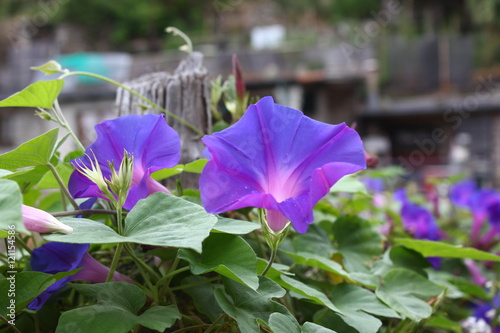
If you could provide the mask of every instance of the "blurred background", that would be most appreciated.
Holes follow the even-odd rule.
[[[273,95],[276,102],[301,110],[312,118],[331,123],[356,123],[368,152],[378,158],[380,166],[395,164],[403,166],[417,179],[441,178],[463,171],[485,185],[500,186],[500,0],[219,0],[200,1],[188,0],[109,1],[105,0],[0,0],[0,100],[36,81],[49,79],[29,68],[55,58],[65,68],[88,71],[107,76],[121,82],[154,72],[173,72],[180,60],[187,56],[177,48],[184,43],[180,38],[165,33],[165,26],[175,26],[192,38],[194,49],[204,54],[203,64],[211,78],[231,74],[231,55],[238,54],[247,88],[253,96]],[[91,142],[92,127],[101,120],[115,116],[115,87],[99,81],[73,77],[67,82],[60,100],[62,108],[85,144]],[[4,152],[49,129],[53,125],[34,117],[33,109],[5,108],[0,111],[0,152]]]

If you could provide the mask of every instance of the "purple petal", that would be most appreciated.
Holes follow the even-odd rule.
[[[95,259],[88,253],[86,252],[83,257],[81,263],[81,267],[85,267],[74,275],[70,277],[71,281],[83,280],[88,281],[92,283],[105,283],[110,269]],[[118,281],[130,283],[133,283],[133,280],[115,271],[113,275],[112,281]]]
[[[500,197],[496,197],[495,200],[492,201],[488,204],[487,209],[490,225],[495,229],[500,231]]]
[[[89,244],[73,244],[67,243],[49,242],[38,248],[34,249],[31,258],[31,266],[33,271],[43,272],[50,274],[54,274],[65,271],[70,271],[78,268],[83,256],[87,251],[89,247]]]
[[[36,249],[34,249],[31,258],[31,266],[33,271],[43,272],[50,274],[55,274],[61,272],[67,272],[75,269],[81,267],[81,262],[89,247],[89,244],[71,244],[65,243],[49,242]],[[39,310],[52,295],[54,293],[61,288],[73,278],[69,276],[58,281],[45,290],[45,291],[34,299],[28,306],[29,309],[35,310]]]
[[[401,212],[403,224],[406,231],[418,239],[434,240],[435,241],[441,239],[441,232],[431,212],[420,206],[409,201],[407,201],[403,204]]]
[[[468,207],[471,195],[477,190],[476,183],[471,179],[467,179],[456,183],[450,188],[450,199],[452,203],[459,207]]]
[[[205,167],[200,179],[200,190],[203,203],[208,212],[215,213],[246,207],[258,207],[268,209],[279,209],[299,232],[304,232],[312,221],[312,208],[329,190],[331,186],[343,176],[366,168],[362,143],[357,133],[344,124],[336,125],[325,124],[308,118],[299,111],[276,104],[271,97],[266,97],[250,107],[239,122],[225,130],[203,138],[212,158]]]
[[[145,198],[156,185],[150,177],[151,173],[158,170],[175,166],[180,158],[180,141],[178,135],[165,121],[164,116],[148,114],[143,116],[135,115],[124,116],[112,120],[104,121],[95,126],[97,138],[86,150],[86,154],[92,157],[95,155],[101,167],[104,177],[109,179],[110,173],[107,161],[114,161],[117,170],[123,158],[124,150],[134,155],[134,174],[131,191],[133,196],[126,208],[131,209],[130,202],[136,203],[139,199]],[[100,192],[97,186],[77,171],[74,171],[69,180],[69,189],[72,195],[77,198],[90,197],[100,197]],[[90,160],[86,155],[75,160],[80,163],[90,167]],[[135,186],[144,187],[134,190]]]
[[[131,210],[139,200],[145,198],[149,195],[153,193],[160,192],[171,194],[169,190],[157,181],[150,177],[151,171],[147,170],[144,174],[138,177],[142,177],[139,183],[134,186],[132,186],[128,194],[127,199],[123,207],[128,210]]]
[[[487,217],[488,213],[488,206],[497,199],[498,195],[493,189],[489,189],[481,189],[475,192],[470,196],[469,203],[469,207],[472,213],[477,220],[483,220]]]

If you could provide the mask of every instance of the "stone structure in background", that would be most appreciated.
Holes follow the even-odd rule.
[[[177,67],[173,74],[166,72],[157,72],[146,74],[123,84],[154,102],[156,104],[188,122],[200,131],[206,134],[210,133],[211,127],[211,115],[209,107],[209,91],[210,85],[207,71],[203,65],[203,55],[198,52],[191,52]],[[200,139],[200,135],[180,122],[166,115],[167,122],[178,132],[181,140],[181,164],[188,163],[201,157],[204,146]],[[151,107],[138,97],[123,89],[118,89],[115,103],[118,116],[131,114],[162,113],[162,111]],[[183,174],[181,180],[184,187],[189,188],[197,188],[197,177],[193,177],[193,174]]]

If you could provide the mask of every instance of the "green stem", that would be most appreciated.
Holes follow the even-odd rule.
[[[272,250],[270,258],[267,265],[263,271],[261,275],[264,276],[265,276],[267,272],[268,272],[272,265],[272,264],[274,261],[278,250],[277,247],[276,248],[272,248]]]
[[[137,265],[142,267],[144,269],[153,277],[157,280],[161,280],[161,276],[156,272],[151,267],[141,260],[136,256],[134,251],[130,244],[127,243],[125,246],[125,249],[127,252],[132,258]]]
[[[166,32],[171,33],[174,35],[177,35],[181,37],[186,43],[187,48],[188,49],[184,50],[182,48],[180,49],[187,52],[187,53],[191,53],[193,52],[193,48],[192,43],[190,39],[187,35],[177,28],[175,27],[168,27],[164,30],[166,30]]]
[[[201,328],[209,326],[209,324],[199,324],[201,325],[197,325],[191,326],[174,331],[172,333],[192,332],[193,331],[199,328]]]
[[[223,313],[204,331],[204,333],[208,333],[216,326],[218,322],[222,320],[226,315],[226,313]]]
[[[255,238],[258,245],[259,249],[261,253],[261,256],[264,257],[266,253],[266,250],[261,238],[260,239],[258,232],[256,231],[254,231],[252,232]]]
[[[54,102],[54,113],[59,121],[59,123],[62,127],[66,129],[80,150],[85,151],[85,149],[83,145],[78,138],[69,125],[60,107],[57,98]]]
[[[40,327],[40,320],[38,316],[38,313],[36,313],[31,316],[34,318],[35,326],[35,331],[36,333],[40,333],[41,332]]]
[[[106,282],[111,282],[118,263],[123,247],[123,243],[118,243],[118,245],[115,252],[110,268],[110,270],[107,277]]]
[[[116,209],[117,225],[119,235],[123,235],[123,230],[124,232],[122,209],[121,205],[117,205]]]
[[[17,333],[21,333],[22,332],[18,330],[15,326],[10,323],[9,323],[8,319],[0,315],[0,319],[6,323],[11,328],[13,332]]]
[[[22,239],[20,236],[16,235],[16,245],[19,244],[21,248],[22,248],[27,251],[31,256],[32,252],[32,251]]]
[[[55,167],[49,162],[47,165],[50,169],[63,192],[69,200],[75,210],[78,210],[79,208],[78,204],[75,201],[72,196],[69,192],[68,188],[65,185],[57,171]]]
[[[95,78],[110,83],[123,89],[129,92],[133,95],[139,98],[151,106],[163,112],[172,118],[178,121],[195,132],[195,133],[201,137],[205,135],[205,134],[190,123],[178,116],[172,113],[140,94],[120,83],[107,77],[92,73],[80,71],[74,71],[76,72],[71,72],[61,75],[58,79],[63,79],[70,76],[77,75],[87,76]]]
[[[190,268],[189,266],[185,266],[185,267],[178,269],[174,271],[170,272],[164,276],[157,282],[156,286],[158,287],[162,284],[165,283],[165,286],[169,287],[168,286],[172,278],[176,275],[185,271],[189,270]]]
[[[116,215],[116,210],[96,209],[79,210],[81,209],[67,212],[59,212],[49,213],[55,217],[60,217],[78,215],[86,215],[101,214],[112,215]],[[127,215],[127,212],[122,212],[122,215]]]
[[[9,264],[9,262],[1,256],[0,257],[0,262],[1,262],[8,266]]]

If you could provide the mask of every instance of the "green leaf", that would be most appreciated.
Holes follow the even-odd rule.
[[[433,316],[426,321],[426,327],[431,327],[440,328],[447,331],[450,331],[458,333],[462,333],[462,326],[458,323],[447,318],[442,316],[433,317],[435,316]]]
[[[273,262],[271,267],[268,271],[266,275],[266,277],[267,277],[273,280],[273,281],[279,279],[280,275],[284,274],[285,275],[289,275],[293,276],[294,274],[290,272],[289,273],[290,268],[289,266]],[[257,258],[257,270],[258,274],[262,274],[262,273],[267,266],[268,265],[268,261],[261,258]]]
[[[64,80],[57,79],[59,80],[43,81],[39,81],[30,85],[21,91],[14,94],[1,101],[0,102],[0,107],[30,107],[51,108],[62,89],[64,85]]]
[[[175,321],[181,318],[181,315],[178,310],[173,304],[168,306],[156,306],[148,309],[143,313],[139,317],[138,325],[139,324],[143,326],[160,332],[164,332],[168,328],[174,325]]]
[[[176,166],[171,168],[167,168],[161,169],[151,174],[152,178],[158,181],[167,178],[171,177],[178,174],[182,173],[184,168],[184,165],[180,164]]]
[[[52,172],[47,172],[42,178],[38,184],[37,189],[59,189],[60,186]],[[74,169],[70,164],[63,163],[59,163],[55,168],[64,184],[68,184],[68,181]]]
[[[11,303],[10,299],[15,299],[15,307],[16,313],[22,310],[34,299],[54,283],[63,278],[74,274],[81,269],[79,269],[68,272],[62,272],[54,275],[38,272],[30,271],[22,272],[15,274],[9,274],[8,279],[7,278],[0,280],[0,289],[2,292],[2,297],[0,297],[0,315],[6,317],[9,310],[7,308]],[[14,287],[12,290],[10,281],[14,281]],[[9,292],[13,292],[14,297],[9,297]]]
[[[216,320],[223,312],[216,302],[214,292],[214,285],[207,282],[208,279],[200,276],[188,276],[182,280],[182,285],[188,285],[192,284],[201,283],[188,288],[183,288],[183,291],[189,295],[192,299],[197,310],[202,313],[208,316],[208,317],[212,322]]]
[[[378,300],[374,293],[366,289],[351,284],[343,283],[335,286],[331,289],[331,299],[334,303],[346,316],[339,316],[345,323],[362,333],[376,333],[383,323],[371,314],[379,316],[387,317],[400,318],[397,313]]]
[[[74,285],[74,288],[84,295],[96,300],[97,304],[89,306],[77,308],[63,313],[60,318],[56,332],[70,332],[78,328],[79,332],[104,333],[124,333],[129,331],[137,325],[141,325],[162,332],[167,328],[172,326],[181,316],[175,306],[157,306],[149,309],[139,316],[137,314],[144,305],[146,298],[144,294],[140,288],[131,284],[120,282],[112,282],[90,285]]]
[[[204,241],[201,254],[187,250],[180,250],[178,256],[180,258],[189,261],[193,273],[198,275],[213,271],[245,285],[255,290],[258,288],[259,284],[257,273],[257,259],[255,253],[248,243],[239,236],[226,234],[212,234]]]
[[[290,317],[279,313],[272,313],[269,319],[269,325],[273,332],[278,332],[297,333],[301,333],[301,328],[299,324],[296,319],[290,320]]]
[[[22,194],[26,194],[33,186],[37,185],[47,172],[50,172],[50,167],[43,165],[38,165],[40,166],[22,168],[4,177],[5,179],[9,179],[15,181],[20,186]]]
[[[357,179],[355,174],[353,175],[347,175],[342,178],[336,183],[333,186],[330,191],[332,193],[336,192],[359,193],[368,195],[368,193],[366,187],[362,182]]]
[[[0,169],[0,178],[3,178],[12,174],[13,172],[8,170]]]
[[[443,289],[420,275],[412,271],[406,269],[398,268],[390,271],[384,276],[382,286],[376,289],[376,296],[396,311],[404,316],[416,321],[429,317],[432,313],[432,307],[426,302],[432,297],[434,297],[441,293]]]
[[[133,209],[128,213],[125,223],[125,237],[132,238],[135,242],[144,244],[185,248],[191,248],[198,252],[202,250],[202,241],[209,236],[210,231],[217,222],[217,217],[211,214],[206,213],[205,209],[198,205],[177,197],[163,193],[154,193],[147,198],[139,201]]]
[[[311,224],[307,233],[303,234],[298,234],[294,236],[293,241],[293,246],[296,251],[300,251],[310,253],[314,253],[318,255],[323,256],[329,259],[337,251],[333,246],[329,236],[325,231],[315,224]]]
[[[420,253],[425,257],[434,257],[457,258],[468,258],[476,260],[485,260],[497,262],[500,262],[500,256],[490,253],[471,248],[446,244],[446,243],[423,240],[419,240],[400,238],[398,238],[393,241]]]
[[[213,229],[220,232],[231,234],[237,234],[241,235],[249,233],[260,228],[260,225],[257,223],[248,221],[238,220],[228,218],[218,217],[218,220]]]
[[[208,162],[208,160],[206,159],[200,159],[189,163],[184,166],[184,172],[187,172],[201,174],[205,166]]]
[[[319,268],[331,273],[338,274],[344,277],[349,278],[349,273],[346,272],[339,263],[324,257],[311,253],[302,252],[294,253],[289,252],[281,250],[284,253],[291,257],[298,264],[313,267]]]
[[[305,322],[301,329],[299,324],[295,318],[278,313],[273,313],[270,317],[269,321],[269,325],[273,332],[299,333],[336,333],[336,332],[322,326],[309,322]]]
[[[344,257],[344,265],[348,271],[362,272],[367,271],[368,264],[382,254],[382,239],[380,233],[374,229],[370,222],[353,215],[346,215],[338,218],[333,226],[333,232],[338,249]]]
[[[336,331],[334,331],[325,327],[319,325],[314,323],[309,322],[305,322],[302,327],[301,333],[336,333]]]
[[[416,272],[425,277],[427,277],[426,269],[432,266],[428,260],[424,258],[421,254],[417,252],[398,245],[393,247],[384,254],[382,259],[375,262],[372,268],[372,272],[379,276],[383,276],[392,269],[397,268],[405,268]]]
[[[271,299],[277,297],[283,297],[285,294],[285,290],[268,278],[263,276],[259,276],[259,288],[255,291],[241,284],[226,278],[221,278],[224,284],[224,288],[220,288],[215,291],[215,297],[220,307],[231,317],[237,321],[239,328],[242,333],[256,333],[260,332],[259,321],[268,322],[270,315],[277,312],[292,317],[284,306]]]
[[[60,73],[65,73],[65,72],[62,68],[62,67],[58,62],[54,60],[51,60],[39,66],[34,66],[29,68],[32,70],[37,70],[42,72],[47,75],[50,75]]]
[[[153,179],[157,180],[157,181],[174,176],[183,172],[187,172],[200,174],[208,161],[207,159],[201,159],[189,163],[184,165],[180,164],[174,167],[170,168],[161,169],[155,172],[151,175]]]
[[[0,179],[0,210],[2,217],[0,220],[0,229],[6,230],[10,230],[13,225],[15,232],[29,233],[24,226],[22,218],[22,212],[21,208],[22,202],[22,196],[19,187],[15,182],[10,180]]]
[[[55,128],[29,141],[24,143],[12,151],[0,155],[0,168],[13,171],[19,168],[31,167],[34,166],[47,165],[51,158],[57,141],[58,129]]]
[[[71,243],[88,243],[97,244],[127,242],[160,246],[167,246],[192,249],[201,253],[203,240],[209,235],[210,231],[218,220],[214,215],[206,213],[204,209],[200,206],[180,198],[160,192],[151,195],[147,198],[140,200],[127,216],[125,222],[125,231],[123,236],[119,235],[114,230],[99,222],[87,219],[73,218],[64,218],[60,220],[74,229],[73,233],[68,235],[54,234],[44,236],[46,240]]]
[[[51,234],[43,235],[44,238],[49,241],[84,244],[84,243],[101,244],[125,242],[127,241],[134,242],[131,240],[127,240],[127,237],[121,236],[115,231],[101,222],[83,218],[74,218],[67,217],[60,219],[60,221],[73,228],[73,233],[68,235],[56,234]]]
[[[322,305],[327,307],[331,310],[338,313],[342,314],[341,310],[336,307],[324,293],[318,290],[313,288],[306,284],[300,281],[291,278],[283,274],[276,282],[283,287],[305,297],[310,300],[317,304]]]

